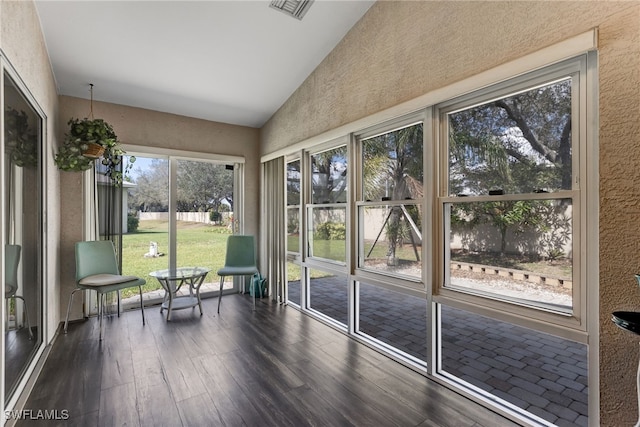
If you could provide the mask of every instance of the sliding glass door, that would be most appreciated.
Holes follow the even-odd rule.
[[[123,251],[122,264],[123,274],[131,274],[146,278],[145,297],[150,303],[157,303],[164,295],[160,284],[148,274],[154,271],[189,266],[207,268],[211,270],[201,290],[203,296],[217,291],[219,284],[215,271],[223,265],[227,237],[237,230],[242,218],[236,214],[237,205],[235,196],[238,189],[234,187],[235,175],[242,173],[241,158],[231,162],[216,160],[215,156],[197,158],[163,154],[141,153],[135,156],[131,174],[124,186],[126,190],[124,196],[127,225],[123,234]],[[136,292],[124,295],[126,305],[135,306],[138,302]],[[126,161],[132,161],[133,150],[128,150],[129,156]],[[231,281],[225,288],[233,288]]]
[[[207,268],[211,270],[201,288],[201,292],[217,291],[219,287],[218,278],[214,273],[223,265],[227,236],[233,233],[234,214],[233,209],[233,176],[234,170],[233,165],[181,159],[176,160],[177,171],[175,219],[176,229],[175,233],[176,239],[175,262],[177,267],[191,266]]]

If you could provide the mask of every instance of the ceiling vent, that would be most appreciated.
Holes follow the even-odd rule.
[[[296,18],[300,21],[306,13],[310,7],[314,0],[271,0],[270,7],[278,10],[288,15]]]

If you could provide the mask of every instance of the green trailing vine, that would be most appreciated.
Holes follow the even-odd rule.
[[[104,148],[104,152],[99,160],[104,167],[104,173],[114,185],[120,186],[135,162],[135,157],[131,156],[126,166],[122,170],[120,166],[125,152],[121,147],[112,126],[102,119],[91,119],[87,118],[81,119],[71,118],[68,122],[69,130],[55,157],[55,163],[60,170],[76,172],[88,170],[93,166],[95,159],[88,157],[84,154],[92,143],[97,144]]]

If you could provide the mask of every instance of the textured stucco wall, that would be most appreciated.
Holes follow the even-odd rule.
[[[640,272],[640,229],[637,225],[640,212],[640,4],[636,1],[620,2],[432,2],[382,2],[375,4],[261,130],[261,153],[268,154],[383,110],[599,26],[599,100],[600,236],[599,240],[600,406],[600,425],[605,426],[633,425],[638,415],[635,380],[639,352],[637,338],[616,328],[610,320],[611,312],[618,309],[640,309],[640,291],[633,281],[633,273]]]
[[[635,2],[555,2],[417,1],[382,1],[375,4],[266,124],[261,128],[261,153],[266,154],[414,98],[586,31],[601,24],[603,20],[617,11],[632,8]]]
[[[259,215],[259,174],[260,168],[258,152],[259,136],[258,129],[214,122],[137,108],[94,101],[93,106],[94,117],[103,119],[112,125],[120,141],[125,144],[226,155],[241,156],[245,157],[245,233],[258,235]],[[82,231],[78,226],[82,221],[82,206],[73,195],[82,190],[81,173],[63,172],[61,179],[66,186],[62,196],[65,215],[62,220],[63,251],[73,251],[73,243],[82,239]],[[88,116],[90,109],[89,100],[60,96],[60,119],[61,139],[67,127],[66,123],[71,117],[82,118]],[[69,265],[61,271],[62,295],[67,295],[73,287],[75,265]],[[74,307],[73,317],[79,316],[81,308],[79,302]],[[60,306],[60,313],[65,314],[66,306]]]
[[[53,163],[52,151],[56,143],[58,104],[57,92],[38,18],[35,7],[31,1],[0,1],[0,47],[8,60],[15,69],[35,100],[47,117],[45,157],[47,182],[46,195],[47,200],[46,211],[46,224],[47,230],[46,251],[47,275],[44,280],[47,291],[47,304],[56,309],[48,311],[48,337],[52,338],[60,320],[57,309],[59,304],[59,267],[60,259],[58,250],[60,233],[59,226],[60,213],[58,172]]]
[[[636,6],[627,13],[616,14],[601,23],[600,30],[600,154],[599,158],[600,174],[600,252],[599,256],[600,272],[600,349],[601,413],[602,425],[614,426],[631,425],[638,419],[635,380],[639,354],[638,337],[616,328],[611,321],[611,312],[617,310],[640,310],[640,291],[632,274],[640,272],[640,156],[640,6]]]

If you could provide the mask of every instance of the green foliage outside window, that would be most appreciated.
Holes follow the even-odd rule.
[[[345,224],[341,223],[331,222],[326,222],[317,227],[316,231],[314,234],[314,239],[323,240],[346,240],[346,229]]]

